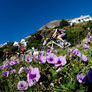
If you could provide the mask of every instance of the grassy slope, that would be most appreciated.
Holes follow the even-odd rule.
[[[29,67],[27,66],[32,65],[34,67],[38,67],[40,71],[41,76],[42,76],[40,80],[37,84],[31,87],[26,91],[25,92],[30,92],[30,91],[34,92],[38,90],[40,90],[37,92],[42,92],[48,90],[52,92],[61,92],[59,91],[64,92],[85,92],[83,91],[88,90],[86,86],[79,84],[76,79],[76,75],[81,73],[85,75],[86,75],[89,69],[89,68],[92,64],[92,40],[90,44],[90,49],[88,50],[84,50],[82,46],[80,46],[79,50],[81,53],[86,55],[88,59],[88,64],[85,63],[81,61],[81,59],[70,57],[68,52],[67,52],[69,48],[65,49],[64,50],[59,48],[57,54],[56,52],[54,53],[58,56],[64,55],[62,56],[67,55],[67,61],[68,63],[57,73],[56,74],[57,67],[54,66],[46,63],[47,64],[39,64],[34,62],[34,60],[30,63],[26,63],[25,61],[21,62],[19,62],[21,63],[12,67],[12,68],[17,70],[17,73],[21,66],[25,67]],[[16,85],[17,85],[18,81],[23,80],[27,81],[26,80],[26,74],[24,72],[20,75],[16,73],[11,75],[10,74],[8,78],[4,78],[2,74],[2,72],[0,69],[0,91],[5,92],[14,92],[15,89],[15,92],[19,92]],[[73,27],[70,29],[74,30],[74,28],[77,30],[80,30],[80,27],[76,25],[76,26],[77,27]],[[54,87],[50,86],[50,83],[55,83],[55,86]],[[48,30],[44,32],[51,32],[51,30],[47,29]],[[43,82],[44,86],[39,84],[41,83],[40,82]],[[51,34],[49,34],[46,36],[50,37]],[[67,27],[64,29],[68,30],[69,28]],[[72,47],[70,48],[77,48],[74,46]],[[3,64],[1,63],[0,63],[1,66]],[[38,31],[36,34],[39,33]],[[24,92],[25,91],[22,91],[20,92]],[[34,33],[33,35],[35,35]],[[60,85],[59,83],[60,81]]]
[[[34,61],[29,64],[25,62],[22,62],[19,64],[12,67],[17,70],[18,73],[19,68],[23,66],[26,67],[27,67],[31,64],[34,67],[38,67],[40,71],[41,76],[42,76],[40,80],[36,85],[31,87],[26,91],[24,92],[30,92],[30,91],[34,92],[38,90],[40,91],[38,92],[40,92],[48,90],[52,92],[61,92],[59,91],[64,92],[85,92],[85,90],[88,90],[87,86],[82,85],[77,82],[76,77],[77,74],[81,74],[81,73],[85,75],[87,75],[87,73],[89,69],[92,64],[92,40],[90,44],[90,48],[89,50],[85,50],[84,51],[83,46],[80,45],[79,52],[86,55],[88,59],[88,64],[84,62],[81,61],[81,59],[70,57],[67,51],[70,48],[64,49],[66,50],[60,49],[57,50],[59,51],[55,54],[58,56],[65,55],[67,55],[67,61],[68,63],[57,73],[56,74],[57,67],[54,66],[49,64],[39,64],[34,62]],[[15,92],[17,92],[17,90],[16,86],[18,82],[18,81],[22,80],[26,80],[26,75],[27,74],[23,73],[20,75],[16,73],[11,75],[10,74],[8,78],[4,78],[2,75],[2,73],[0,70],[0,81],[2,85],[1,86],[1,90],[7,90],[4,92],[7,92],[8,89],[10,92],[14,92],[13,91],[16,90]],[[50,86],[50,83],[55,83],[55,87]],[[38,83],[40,82],[43,81],[44,86],[42,86]],[[75,48],[77,47],[73,47],[71,48]],[[23,92],[25,91],[21,91],[19,92]],[[59,83],[60,81],[60,85]]]

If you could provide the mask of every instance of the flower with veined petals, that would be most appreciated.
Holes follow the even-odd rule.
[[[47,58],[47,62],[51,64],[56,64],[58,60],[58,57],[54,54],[53,53],[49,53],[49,55],[45,58]]]
[[[30,87],[32,86],[37,82],[38,82],[40,77],[39,70],[38,68],[32,68],[32,70],[27,74],[27,78],[28,84]]]
[[[61,56],[59,58],[58,56],[57,64],[56,62],[55,66],[64,66],[67,62],[65,57]]]
[[[40,57],[39,55],[39,63],[45,63],[46,61],[46,56],[41,55]]]
[[[18,90],[27,90],[28,88],[28,83],[24,81],[19,81],[18,85],[17,86]]]
[[[75,55],[76,55],[80,52],[79,51],[78,49],[73,49],[73,50],[72,54]]]
[[[26,62],[30,63],[32,61],[31,57],[29,57],[27,56],[25,60]]]
[[[19,63],[19,60],[13,60],[8,63],[12,66]]]

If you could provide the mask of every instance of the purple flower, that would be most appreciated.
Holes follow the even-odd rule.
[[[9,61],[6,62],[1,66],[0,67],[3,71],[4,68],[7,68],[8,64],[9,66],[8,62]]]
[[[87,57],[84,55],[82,55],[82,61],[86,62],[87,61]]]
[[[88,73],[87,78],[90,83],[92,83],[92,66],[91,66]]]
[[[55,66],[64,66],[67,62],[65,57],[61,56],[59,58],[58,56],[57,64],[56,62]]]
[[[4,71],[1,73],[5,76],[3,77],[8,77],[9,73],[9,71]]]
[[[0,69],[2,69],[3,71],[4,67],[3,64],[1,67],[0,65]]]
[[[77,79],[79,83],[83,83],[85,78],[85,76],[81,74],[78,74],[77,77]]]
[[[19,81],[18,85],[17,86],[18,90],[27,90],[28,88],[28,86],[27,82],[23,81]]]
[[[49,55],[47,57],[47,62],[51,64],[56,64],[58,60],[58,58],[55,54],[51,53],[49,53]]]
[[[25,61],[29,63],[33,60],[31,58],[27,56],[25,60]]]
[[[18,74],[21,74],[22,73],[24,68],[22,67],[21,67],[18,72]]]
[[[73,49],[73,50],[72,54],[75,55],[76,55],[80,52],[79,51],[78,49]]]
[[[84,50],[85,49],[89,49],[89,46],[85,44],[86,45],[83,45]]]
[[[39,63],[45,63],[46,61],[46,56],[41,55],[40,57],[39,55]]]
[[[10,74],[16,73],[16,70],[14,69],[13,68],[10,72]]]
[[[19,63],[19,60],[12,60],[12,62],[11,60],[9,64],[12,66]]]
[[[30,71],[34,68],[30,65],[29,67],[28,67]]]
[[[52,52],[50,48],[49,50],[48,48],[47,53],[51,53]]]
[[[81,53],[78,53],[77,56],[80,57],[81,57]]]
[[[7,69],[11,69],[11,67],[10,66],[6,66]]]
[[[19,60],[14,60],[13,62],[16,64],[20,63],[19,62]]]
[[[45,52],[41,51],[39,52],[39,56],[43,55],[44,53]]]
[[[39,70],[38,68],[32,68],[32,69],[27,75],[27,79],[29,86],[33,86],[36,82],[38,82],[40,77]]]
[[[27,74],[29,71],[29,69],[28,68],[24,68],[24,70]]]
[[[77,45],[76,47],[79,48],[81,46]]]
[[[68,51],[69,53],[73,53],[71,52],[74,50],[70,49]]]
[[[90,41],[88,38],[85,42],[86,44],[91,42]]]
[[[38,62],[38,56],[35,56],[35,62]]]
[[[16,64],[15,63],[14,61],[10,61],[10,63],[8,63],[12,66]]]

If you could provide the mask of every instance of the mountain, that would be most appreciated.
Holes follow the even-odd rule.
[[[39,30],[42,30],[46,28],[46,27],[51,28],[55,26],[59,26],[59,25],[61,21],[62,20],[54,20],[50,22],[40,28]]]
[[[37,50],[41,50],[42,48],[43,40],[43,36],[45,36],[47,38],[52,38],[53,32],[54,34],[53,28],[60,28],[64,29],[66,33],[65,37],[62,38],[64,39],[71,43],[71,46],[73,46],[77,44],[81,43],[81,42],[85,37],[89,31],[87,28],[89,28],[87,27],[91,28],[92,22],[89,22],[87,18],[91,19],[90,16],[86,16],[82,17],[82,16],[79,18],[72,19],[60,20],[54,20],[41,27],[38,31],[23,39],[19,42],[6,42],[6,43],[1,45],[0,48],[1,46],[0,50],[3,51],[7,50],[6,49],[10,52],[8,53],[14,54],[12,53],[16,52],[17,49],[14,49],[15,47],[21,44],[25,44],[25,45],[27,49],[31,49],[33,47],[39,49]],[[84,19],[85,21],[76,22],[79,20],[77,19],[83,20],[84,17]],[[68,23],[72,22],[73,24],[71,25]],[[86,17],[87,20],[85,20]],[[55,39],[57,39],[56,37]]]

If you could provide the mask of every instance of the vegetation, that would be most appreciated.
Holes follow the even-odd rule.
[[[59,28],[62,28],[70,25],[67,20],[61,20]]]
[[[80,74],[84,74],[82,75],[87,76],[91,66],[92,66],[92,39],[87,38],[86,35],[87,35],[89,31],[87,28],[88,26],[89,28],[88,24],[82,23],[84,24],[75,24],[72,26],[64,25],[66,24],[63,20],[64,26],[63,24],[63,29],[65,29],[67,34],[64,39],[65,39],[72,44],[72,46],[68,48],[64,49],[60,49],[60,48],[55,49],[51,52],[45,51],[43,51],[42,43],[43,41],[42,36],[51,37],[53,32],[52,29],[50,29],[46,28],[45,30],[41,30],[31,35],[30,39],[28,39],[27,50],[31,49],[33,47],[38,48],[38,50],[43,52],[43,53],[35,56],[29,54],[29,53],[25,55],[23,54],[19,55],[21,56],[19,57],[15,55],[18,48],[19,47],[15,47],[11,46],[7,47],[7,46],[1,49],[0,50],[1,51],[3,51],[7,49],[8,51],[11,55],[10,56],[14,59],[5,60],[5,57],[2,58],[0,64],[0,92],[40,92],[50,92],[48,91],[55,92],[87,92],[91,89],[92,90],[91,85],[92,87],[92,83],[89,81],[80,83],[81,82],[77,79],[77,75]],[[27,90],[23,90],[19,89],[18,88],[17,86],[20,81],[26,81],[28,84],[27,76],[29,72],[27,72],[33,68],[38,68],[39,70],[40,77],[38,81],[34,80],[32,80],[34,83],[34,85],[30,86],[28,86]],[[60,56],[65,58],[65,59],[65,63],[63,59],[62,63],[63,62],[66,64],[62,65],[56,66],[56,63],[49,63],[47,58],[49,57],[52,52],[53,55],[53,59],[55,55],[58,59]],[[75,50],[76,48],[81,55],[80,57],[75,54],[72,52],[72,54],[68,52],[70,49]],[[89,48],[85,49],[84,48],[85,41],[83,41],[84,39],[89,40],[91,41],[85,44],[88,45]],[[82,60],[82,55],[85,55],[87,58],[86,62]],[[20,62],[16,63],[12,62],[15,60],[15,61],[17,60]],[[36,77],[34,74],[30,76],[33,78]],[[23,67],[23,70],[19,73],[21,67]],[[5,71],[9,72],[9,74],[3,73]],[[27,57],[31,58],[30,60],[26,59]],[[30,69],[28,71],[24,70],[26,69]],[[61,29],[62,27],[61,23],[60,23]],[[42,59],[41,55],[44,56]],[[11,71],[14,69],[15,69],[15,71]],[[91,79],[92,81],[92,77],[91,75]],[[14,57],[11,56],[13,55]],[[45,62],[43,61],[46,60]],[[28,67],[30,66],[31,68]]]

